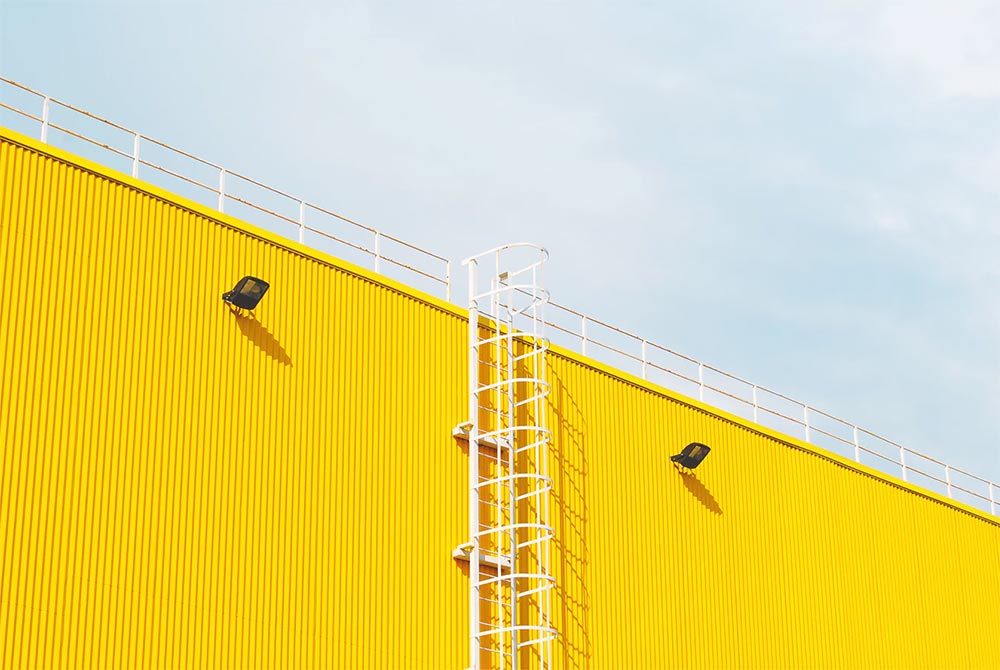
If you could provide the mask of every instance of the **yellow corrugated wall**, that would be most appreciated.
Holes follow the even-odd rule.
[[[449,431],[466,416],[466,329],[462,311],[102,168],[0,129],[0,667],[224,667],[463,668],[467,665],[467,572],[450,555],[467,534],[466,455]],[[860,467],[566,352],[551,356],[555,546],[558,668],[999,668],[1000,659],[1000,527],[990,518]],[[232,315],[219,298],[243,274],[258,274],[273,284],[253,319]],[[694,475],[679,474],[668,458],[690,440],[707,442],[714,450]]]
[[[466,528],[466,460],[449,433],[466,411],[466,329],[460,319],[431,304],[78,167],[6,140],[0,142],[0,620],[0,668],[231,667],[458,668],[467,660],[467,578],[448,556]],[[257,274],[273,285],[252,318],[233,315],[220,298],[243,274]]]
[[[695,401],[678,401],[639,382],[557,355],[549,367],[554,396],[552,424],[558,467],[554,475],[555,567],[560,588],[557,613],[563,668],[1000,668],[1000,530],[995,522],[844,463],[840,459],[752,429],[744,422],[702,410]],[[674,468],[668,457],[693,440],[711,445],[712,451],[698,469],[685,475]]]

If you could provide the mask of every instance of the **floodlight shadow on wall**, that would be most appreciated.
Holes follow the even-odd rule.
[[[690,469],[694,469],[701,463],[712,449],[703,443],[692,442],[685,447],[680,453],[671,457],[671,461],[683,467]]]
[[[222,295],[222,299],[231,305],[252,311],[260,301],[269,288],[269,283],[255,277],[249,276],[245,276],[240,279],[232,290],[227,292]]]

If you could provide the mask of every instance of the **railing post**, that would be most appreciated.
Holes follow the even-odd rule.
[[[900,446],[900,462],[902,474],[902,478],[904,481],[908,481],[906,462],[905,456],[906,450],[904,447]]]
[[[587,355],[587,319],[585,316],[581,316],[581,352],[583,355]]]
[[[218,190],[219,192],[218,205],[217,209],[224,214],[225,194],[225,183],[226,171],[224,168],[220,168],[219,179],[219,186]]]
[[[759,423],[759,415],[758,392],[758,386],[754,385],[752,389],[753,413],[753,419],[755,423]]]
[[[807,405],[803,405],[804,430],[805,438],[805,442],[811,442],[811,433],[809,421],[809,408]]]
[[[381,243],[381,234],[377,231],[375,231],[374,246],[374,270],[376,273],[380,273],[381,261],[380,249]]]
[[[853,433],[854,453],[855,461],[860,463],[860,447],[858,433],[858,428],[856,425],[852,425]]]
[[[647,348],[647,342],[644,338],[641,342],[641,362],[642,366],[641,369],[641,373],[642,379],[647,380],[648,378],[647,367],[648,363]]]
[[[952,486],[950,470],[950,466],[945,465],[945,474],[947,491],[947,495],[949,498],[953,498],[952,491]]]
[[[133,157],[132,173],[132,177],[138,178],[139,174],[139,169],[140,163],[139,159],[140,151],[140,135],[136,132],[134,135],[132,159]]]
[[[446,294],[445,299],[450,302],[452,299],[452,263],[449,259],[446,263],[446,274],[445,278],[446,282]]]
[[[50,98],[46,96],[43,100],[42,121],[40,136],[40,140],[43,142],[47,142],[48,131],[49,127],[50,107]]]
[[[698,371],[699,393],[699,400],[704,402],[704,363],[699,363]]]
[[[305,202],[301,200],[299,202],[299,221],[298,242],[303,243],[304,242],[305,222]]]
[[[990,481],[988,491],[989,489],[990,509],[990,513],[996,515],[996,510],[995,505],[996,505],[994,493],[994,484]]]

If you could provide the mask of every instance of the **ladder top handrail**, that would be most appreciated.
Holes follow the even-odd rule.
[[[463,259],[461,264],[466,265],[483,257],[513,248],[529,248],[539,251],[542,255],[542,259],[538,263],[543,262],[549,258],[549,253],[546,248],[534,243],[528,242],[514,242],[499,246]]]

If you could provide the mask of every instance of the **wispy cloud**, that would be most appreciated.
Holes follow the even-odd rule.
[[[944,3],[931,0],[902,1],[889,0],[833,3],[813,10],[816,14],[812,32],[827,37],[835,47],[863,52],[873,66],[881,68],[891,76],[910,79],[932,98],[962,97],[992,99],[1000,96],[1000,79],[996,76],[1000,63],[1000,46],[995,38],[1000,24],[1000,8],[995,3],[981,0],[959,0]]]

